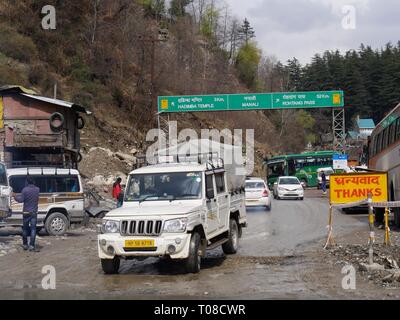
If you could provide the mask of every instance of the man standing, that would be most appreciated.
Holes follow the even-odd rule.
[[[326,193],[326,191],[327,179],[325,174],[323,170],[321,173],[321,179],[322,185],[321,185],[323,192],[324,196]]]
[[[23,203],[23,231],[22,235],[23,239],[23,249],[35,252],[39,252],[35,245],[36,233],[37,215],[38,211],[39,193],[39,187],[35,186],[35,182],[33,178],[28,176],[27,179],[27,185],[22,191],[20,195],[13,194],[15,200],[20,203]],[[29,247],[28,245],[28,237],[30,237]]]

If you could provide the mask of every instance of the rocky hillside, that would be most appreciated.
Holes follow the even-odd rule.
[[[17,1],[5,0],[0,2],[0,84],[17,84],[32,88],[43,95],[52,96],[57,83],[57,97],[79,103],[91,109],[94,115],[89,117],[82,133],[83,161],[80,168],[84,176],[96,184],[108,184],[118,175],[124,175],[131,169],[134,159],[132,151],[143,153],[148,145],[145,141],[146,131],[156,126],[156,107],[152,96],[178,94],[199,94],[248,92],[249,88],[240,79],[230,56],[215,43],[215,38],[204,33],[194,17],[187,13],[165,16],[155,15],[143,1],[122,0],[110,1],[105,0],[59,1],[38,0]],[[269,153],[275,130],[267,116],[261,112],[244,113],[192,114],[170,116],[172,120],[177,120],[180,128],[254,129],[257,148],[257,173],[261,172],[261,158]],[[56,30],[46,30],[42,28],[42,8],[47,4],[54,5],[56,12]],[[155,56],[152,60],[152,43],[149,39],[158,39],[159,29],[168,34],[168,41],[155,42]],[[153,86],[151,75],[153,60],[154,64]]]

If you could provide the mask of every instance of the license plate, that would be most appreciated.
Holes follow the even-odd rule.
[[[125,248],[146,248],[155,247],[155,241],[153,240],[125,240]]]

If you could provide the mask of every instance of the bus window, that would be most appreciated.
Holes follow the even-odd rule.
[[[389,138],[389,145],[391,145],[395,142],[396,128],[396,122],[394,122],[390,125]]]
[[[296,159],[295,161],[296,165],[296,169],[298,169],[298,170],[303,168],[305,163],[305,160],[303,159]]]
[[[399,140],[400,140],[400,116],[397,120],[397,124],[396,135],[396,141]]]

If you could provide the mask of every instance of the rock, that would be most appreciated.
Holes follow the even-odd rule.
[[[117,152],[113,155],[120,160],[125,162],[129,165],[135,164],[136,162],[136,157],[132,156],[134,155],[125,154],[121,152]]]
[[[139,151],[135,148],[132,148],[129,152],[129,153],[134,155],[135,154]]]
[[[384,266],[376,263],[370,264],[361,263],[360,265],[360,269],[361,271],[372,272],[379,271],[383,271],[385,270]]]

